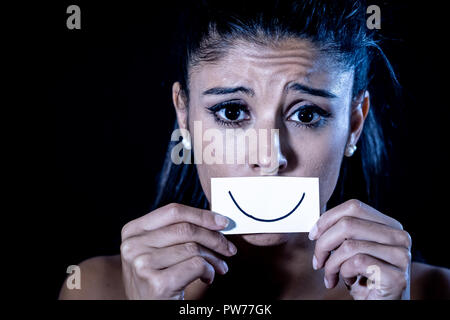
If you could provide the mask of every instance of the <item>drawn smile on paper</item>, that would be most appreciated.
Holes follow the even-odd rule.
[[[305,194],[304,192],[300,200],[292,210],[286,214],[280,217],[273,219],[264,219],[258,218],[244,211],[238,204],[234,198],[230,190],[229,192],[228,192],[232,200],[236,206],[242,213],[248,217],[258,221],[265,222],[273,222],[281,220],[286,218],[292,214],[299,206],[302,202],[305,196]]]

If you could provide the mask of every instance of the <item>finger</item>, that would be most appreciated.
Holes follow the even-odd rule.
[[[177,245],[159,249],[154,249],[149,253],[139,257],[142,257],[147,265],[154,269],[162,269],[167,268],[196,256],[202,257],[214,267],[215,271],[224,274],[228,271],[228,267],[226,263],[210,250],[194,242],[188,242],[186,243]]]
[[[364,254],[357,254],[344,262],[341,267],[340,271],[340,275],[347,283],[360,276],[363,276],[367,281],[366,285],[377,290],[382,297],[384,294],[387,299],[392,294],[396,295],[407,287],[408,283],[408,273],[404,271],[400,270],[396,267],[372,256]],[[360,282],[356,282],[352,284],[357,286]]]
[[[359,218],[387,225],[394,228],[403,230],[403,226],[399,222],[392,218],[383,214],[375,209],[358,200],[349,200],[323,213],[315,225],[311,230],[309,236],[311,240],[317,239],[328,229],[336,223],[342,218],[346,216]]]
[[[224,235],[217,231],[214,231],[207,229],[185,222],[171,225],[154,230],[138,236],[126,239],[122,243],[122,247],[132,247],[141,246],[142,244],[146,245],[150,248],[160,248],[172,246],[188,242],[195,242],[203,246],[226,256],[231,256],[235,254],[237,250],[233,243],[226,239]]]
[[[134,264],[133,272],[136,277],[146,281],[149,288],[156,297],[165,298],[169,298],[173,296],[177,296],[180,292],[184,290],[187,285],[199,278],[204,282],[210,285],[214,279],[215,274],[214,269],[204,258],[197,256],[189,259],[165,269],[161,270],[152,269],[146,262],[145,254],[136,258]]]
[[[321,235],[321,237],[317,240],[315,248],[315,256],[318,268],[322,267],[329,255],[331,251],[336,249],[347,239],[371,241],[386,245],[399,246],[403,246],[409,250],[411,246],[411,238],[406,231],[398,229],[379,223],[352,217],[343,217],[334,225]]]
[[[207,262],[203,257],[196,256],[161,271],[162,280],[166,283],[169,290],[175,292],[182,290],[189,284],[194,281],[200,278],[204,283],[209,284],[213,282],[215,274],[213,266]]]
[[[221,215],[208,210],[199,209],[184,205],[173,203],[160,208],[128,223],[122,228],[122,240],[141,233],[145,231],[150,231],[172,224],[183,222],[187,222],[213,230],[220,230],[226,227],[229,221],[227,217]]]
[[[330,287],[335,287],[337,284],[339,279],[338,275],[342,264],[350,258],[358,254],[367,254],[397,267],[401,270],[406,271],[411,262],[411,255],[409,250],[403,247],[395,246],[390,246],[368,241],[350,240],[345,240],[336,251],[332,253],[326,262],[324,267],[325,271],[325,277]]]

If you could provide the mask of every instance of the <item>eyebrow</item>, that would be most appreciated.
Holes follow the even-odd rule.
[[[223,95],[230,94],[238,92],[242,92],[248,95],[253,96],[254,96],[254,91],[251,89],[246,87],[240,86],[238,87],[215,87],[207,90],[203,92],[203,95]]]
[[[330,98],[336,98],[338,97],[334,94],[326,90],[313,88],[307,86],[299,83],[293,83],[286,89],[290,90],[299,91],[299,92],[321,97]]]
[[[211,88],[203,92],[203,95],[223,95],[230,94],[238,92],[242,92],[248,95],[253,96],[255,94],[253,90],[246,87],[241,86],[237,87],[217,87]],[[326,90],[308,87],[308,86],[298,83],[293,83],[286,89],[297,91],[308,94],[328,98],[337,98],[336,95]]]

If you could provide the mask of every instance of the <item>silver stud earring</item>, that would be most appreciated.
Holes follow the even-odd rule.
[[[183,137],[182,142],[184,148],[188,150],[190,150],[192,148],[190,139],[188,139],[185,137]]]
[[[352,144],[349,144],[346,149],[345,152],[345,156],[350,157],[353,155],[357,148],[356,145]]]

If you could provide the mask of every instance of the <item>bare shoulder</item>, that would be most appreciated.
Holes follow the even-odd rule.
[[[126,299],[122,278],[121,262],[120,255],[113,256],[103,256],[95,257],[85,260],[78,265],[80,268],[80,279],[81,289],[68,289],[65,280],[60,292],[59,299],[64,300],[107,300]]]
[[[429,265],[423,263],[413,262],[411,269],[411,299],[450,299],[450,270],[446,268]]]

